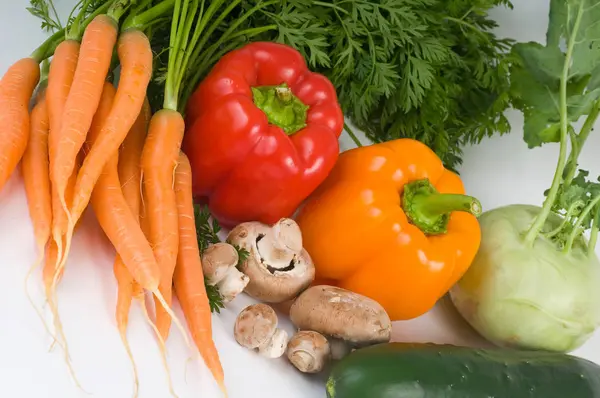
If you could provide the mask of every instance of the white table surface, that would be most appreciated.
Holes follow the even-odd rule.
[[[0,258],[2,273],[0,282],[0,396],[10,397],[67,398],[87,396],[76,388],[66,369],[60,349],[48,352],[50,340],[24,294],[23,281],[28,268],[35,258],[34,240],[21,178],[16,173],[0,194]],[[75,238],[67,269],[59,287],[58,296],[61,316],[69,345],[74,368],[84,388],[97,397],[131,397],[132,374],[115,326],[114,315],[116,285],[112,272],[114,252],[89,212],[84,224]],[[544,192],[551,182],[558,150],[557,144],[529,151],[522,139],[522,117],[516,112],[509,112],[513,133],[507,136],[486,140],[478,146],[466,148],[461,173],[469,193],[479,198],[486,209],[512,203],[541,204]],[[282,358],[277,360],[263,359],[237,345],[232,336],[232,328],[237,313],[253,301],[242,295],[219,315],[213,315],[214,339],[220,352],[230,398],[260,397],[265,398],[320,398],[325,396],[322,378],[302,376]],[[417,319],[394,324],[393,340],[477,345],[483,343],[453,311],[440,303],[433,311]],[[1,74],[20,57],[26,56],[47,37],[39,28],[39,22],[25,11],[28,0],[3,1],[0,7]],[[169,397],[168,390],[156,343],[139,310],[134,309],[131,314],[129,337],[140,375],[140,398]],[[173,329],[167,344],[169,362],[176,391],[180,397],[220,397],[217,389],[204,365],[191,361],[184,378],[185,362],[189,354],[180,335]],[[515,0],[515,11],[495,10],[494,15],[500,24],[499,34],[522,40],[543,40],[547,21],[548,0]],[[581,157],[581,164],[595,175],[600,172],[600,161],[594,159],[592,149],[600,147],[600,133],[591,137]],[[600,332],[574,354],[600,363]],[[43,303],[41,276],[38,272],[31,278],[30,289],[37,306]],[[60,11],[67,12],[74,0],[54,0]],[[352,142],[345,135],[342,140],[342,149],[352,148]],[[292,333],[291,323],[281,320],[282,326]]]

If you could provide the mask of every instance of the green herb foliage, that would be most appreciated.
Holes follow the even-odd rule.
[[[487,17],[487,10],[498,5],[511,6],[508,0],[294,0],[269,1],[265,0],[242,0],[228,13],[207,40],[203,59],[190,66],[186,79],[187,92],[183,96],[184,103],[198,82],[223,54],[250,41],[269,40],[289,44],[303,53],[311,68],[327,75],[334,83],[345,114],[375,142],[404,137],[416,138],[433,148],[448,167],[455,169],[461,161],[461,145],[468,143],[477,143],[484,137],[510,131],[510,126],[503,113],[509,104],[508,87],[508,71],[511,58],[509,51],[512,41],[496,38],[492,31],[497,25]],[[160,54],[166,46],[164,37],[169,34],[155,32],[153,43],[156,53]],[[160,104],[160,89],[151,88],[154,104]],[[156,70],[162,69],[165,64],[163,56],[158,56]],[[160,73],[153,85],[161,85]]]
[[[560,142],[560,153],[552,186],[546,192],[544,208],[524,238],[532,245],[539,233],[555,241],[559,247],[568,252],[583,232],[591,228],[591,238],[587,249],[592,253],[596,243],[600,219],[600,183],[588,180],[588,171],[578,169],[578,157],[600,113],[600,23],[600,3],[596,0],[552,0],[545,46],[535,42],[514,44],[513,53],[519,60],[512,66],[510,91],[513,105],[522,111],[524,118],[524,138],[530,148],[553,142]],[[550,211],[563,215],[564,222],[554,230],[546,231],[543,227]],[[585,115],[585,122],[578,133],[572,125]],[[568,140],[572,147],[568,153]]]
[[[41,26],[42,30],[49,32],[53,32],[62,29],[62,25],[52,0],[30,0],[30,6],[26,8],[32,15],[42,20]]]
[[[212,244],[219,243],[220,241],[218,234],[220,232],[221,228],[217,221],[211,218],[211,216],[207,206],[195,205],[194,208],[194,212],[197,238],[199,247],[201,254],[205,250]],[[215,312],[220,313],[221,308],[224,308],[223,297],[219,291],[217,286],[209,285],[205,277],[205,285],[211,312]]]

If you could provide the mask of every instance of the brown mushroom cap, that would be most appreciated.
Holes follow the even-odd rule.
[[[227,241],[244,249],[249,253],[248,258],[240,266],[240,270],[249,277],[250,281],[244,290],[247,294],[258,300],[269,303],[279,303],[294,298],[312,283],[315,273],[314,265],[308,253],[302,247],[302,238],[300,230],[295,221],[288,219],[282,219],[272,227],[258,222],[248,222],[240,224],[232,229],[228,236]]]
[[[234,327],[234,336],[237,342],[242,346],[251,349],[255,349],[268,342],[274,334],[277,328],[278,320],[275,312],[270,306],[263,304],[254,304],[243,309],[237,317]]]
[[[381,305],[369,298],[337,287],[322,285],[311,287],[302,293],[295,301],[290,310],[290,318],[293,324],[300,329],[315,331],[331,337],[341,339],[355,346],[362,346],[390,341],[392,325],[389,317]]]
[[[300,371],[306,373],[318,373],[323,369],[330,355],[330,346],[326,337],[319,333],[314,331],[298,331],[290,340],[287,347],[287,356],[290,362]]]

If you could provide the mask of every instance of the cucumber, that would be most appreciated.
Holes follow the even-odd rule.
[[[506,349],[478,349],[448,345],[395,343],[385,343],[357,350],[334,365],[327,383],[327,397],[332,398],[600,398],[600,366],[587,360],[564,354],[544,352],[521,351]]]

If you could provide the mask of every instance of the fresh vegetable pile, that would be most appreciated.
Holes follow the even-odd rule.
[[[0,80],[0,152],[0,190],[20,163],[38,255],[26,278],[41,264],[46,299],[53,316],[54,334],[34,305],[77,383],[58,311],[57,291],[82,214],[90,206],[115,251],[114,274],[117,284],[116,325],[132,365],[137,396],[138,374],[127,338],[130,307],[139,304],[155,334],[174,396],[166,360],[166,345],[173,322],[190,346],[188,333],[171,309],[175,298],[180,302],[193,342],[225,395],[225,376],[212,335],[211,318],[243,292],[257,302],[240,311],[230,333],[240,346],[268,359],[284,357],[302,373],[319,373],[334,363],[326,388],[330,398],[432,395],[448,397],[600,397],[600,366],[565,354],[584,344],[600,325],[600,262],[595,252],[600,226],[600,185],[579,168],[578,157],[600,114],[600,4],[595,0],[551,0],[546,45],[496,39],[486,10],[495,5],[511,6],[508,1],[366,0],[233,0],[81,0],[63,27],[51,1],[33,0],[29,9],[51,36],[29,56],[14,63]],[[524,138],[530,148],[553,142],[561,144],[555,175],[543,206],[516,204],[484,212],[478,199],[467,195],[455,168],[460,162],[460,145],[510,130],[502,112],[510,105],[524,113]],[[485,350],[438,345],[391,343],[393,321],[413,319],[428,312],[447,292],[466,321],[498,348]],[[338,139],[345,125],[343,112],[378,143],[339,153]],[[279,326],[277,310],[288,315],[296,330],[292,336]],[[221,242],[221,225],[230,229]],[[578,132],[575,126],[581,116],[586,118]]]

